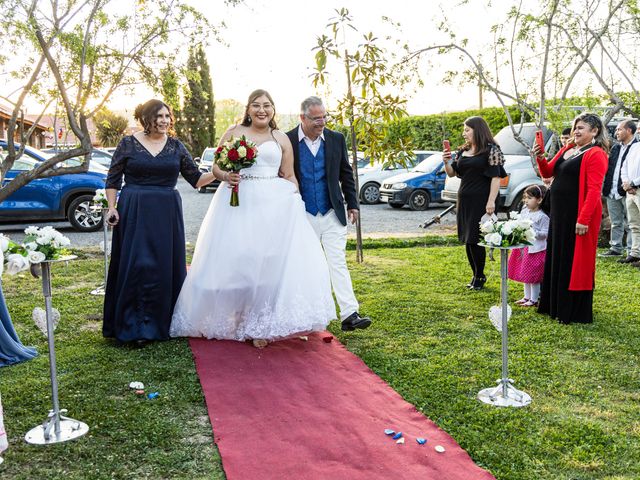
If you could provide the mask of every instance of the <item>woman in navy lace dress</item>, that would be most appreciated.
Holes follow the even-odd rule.
[[[215,180],[212,173],[201,174],[182,142],[169,135],[174,122],[170,107],[158,100],[150,100],[136,109],[135,116],[145,130],[123,138],[115,151],[106,184],[106,189],[109,206],[107,222],[114,226],[111,257],[104,306],[103,335],[124,342],[144,343],[149,340],[169,339],[169,329],[174,306],[186,274],[185,239],[181,198],[176,188],[179,173],[196,189]],[[116,193],[121,189],[120,195],[116,210]]]

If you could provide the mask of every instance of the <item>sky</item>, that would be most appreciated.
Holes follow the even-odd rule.
[[[314,65],[314,48],[318,35],[329,34],[326,25],[335,14],[335,9],[348,8],[360,33],[372,32],[382,37],[390,33],[398,37],[398,31],[393,31],[381,18],[386,16],[401,24],[400,38],[414,48],[424,47],[438,38],[434,20],[440,11],[441,0],[325,0],[321,2],[311,2],[300,0],[247,0],[245,4],[232,7],[221,6],[221,1],[191,0],[191,4],[199,9],[213,22],[222,17],[227,27],[222,33],[228,45],[212,42],[207,51],[216,99],[232,98],[245,103],[249,93],[256,88],[264,88],[270,92],[281,113],[297,113],[301,100],[312,94],[325,94],[325,90],[314,90],[310,78]],[[478,93],[476,88],[467,88],[461,91],[456,87],[439,85],[439,73],[425,72],[426,86],[416,91],[408,106],[409,114],[424,114],[478,107]],[[474,0],[475,5],[455,8],[470,20],[488,16],[484,0]],[[349,42],[357,42],[358,34],[350,34]],[[342,75],[342,70],[334,63],[335,75]],[[327,98],[327,103],[331,108],[332,98]],[[447,3],[449,9],[455,0]]]
[[[212,38],[206,50],[212,78],[216,100],[234,99],[244,104],[250,92],[258,88],[263,88],[270,92],[280,113],[298,114],[300,102],[311,94],[324,97],[329,110],[337,97],[324,89],[314,89],[310,78],[314,65],[314,48],[318,36],[330,33],[326,26],[335,15],[335,9],[348,8],[359,33],[350,35],[348,42],[355,45],[361,34],[371,31],[382,38],[390,34],[416,49],[431,44],[439,37],[435,20],[441,12],[441,0],[325,0],[321,2],[310,2],[302,0],[247,0],[238,6],[227,6],[220,0],[187,0],[189,4],[197,8],[215,25],[223,21],[227,26],[220,31],[225,43],[221,44]],[[408,103],[409,114],[425,114],[476,108],[478,104],[478,90],[472,87],[461,89],[440,84],[442,71],[427,71],[426,64],[423,69],[425,86],[415,90]],[[472,5],[456,7],[455,15],[460,17],[460,25],[473,25],[476,19],[490,15],[483,0],[472,0]],[[120,94],[114,96],[111,105],[112,109],[123,110],[130,108],[131,100]],[[382,20],[384,15],[399,23],[401,32]],[[342,80],[343,68],[334,63],[332,72]],[[334,83],[333,92],[342,93],[342,86]],[[476,29],[468,29],[463,35],[473,37]],[[491,105],[491,99],[485,95],[485,106]],[[449,12],[456,1],[446,3]]]

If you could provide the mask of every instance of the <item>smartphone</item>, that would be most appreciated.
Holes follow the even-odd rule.
[[[443,140],[442,144],[443,146],[443,150],[449,152],[450,152],[450,144],[449,140]]]
[[[540,154],[543,154],[545,150],[544,147],[545,146],[544,142],[543,133],[540,129],[535,132],[535,140],[541,151]]]

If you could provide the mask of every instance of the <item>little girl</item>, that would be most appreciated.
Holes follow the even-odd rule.
[[[545,186],[532,185],[526,188],[523,198],[524,205],[521,212],[521,219],[528,219],[534,222],[532,226],[535,232],[535,239],[533,244],[522,249],[512,251],[509,260],[508,267],[509,279],[524,283],[524,297],[514,303],[524,306],[537,306],[540,292],[540,285],[543,279],[547,237],[549,226],[549,217],[540,208],[546,190]]]

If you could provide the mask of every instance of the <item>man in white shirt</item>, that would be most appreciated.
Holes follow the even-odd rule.
[[[610,231],[610,247],[608,251],[598,256],[605,257],[613,257],[628,253],[628,248],[631,243],[631,235],[627,224],[626,201],[626,193],[622,187],[621,174],[621,169],[629,152],[631,145],[636,142],[634,136],[636,129],[636,124],[630,120],[623,120],[616,126],[615,135],[619,143],[613,146],[609,154],[609,164],[603,184],[602,194],[606,201],[611,226]],[[626,241],[623,245],[625,230],[627,234]]]
[[[629,263],[640,267],[640,143],[636,142],[630,148],[626,160],[622,165],[621,174],[622,187],[626,193],[626,202],[628,223],[631,233],[631,247],[629,255],[619,263]]]

